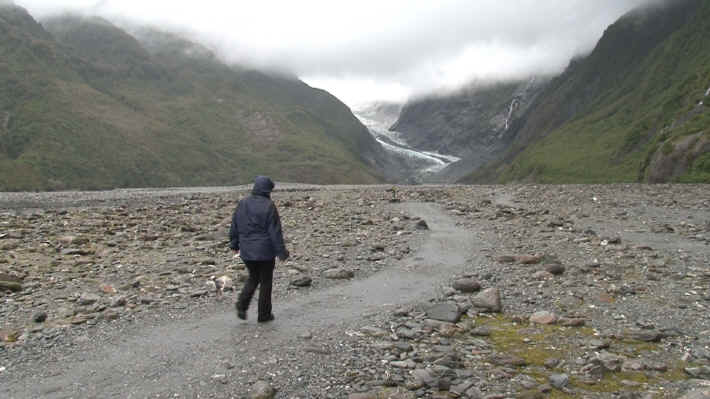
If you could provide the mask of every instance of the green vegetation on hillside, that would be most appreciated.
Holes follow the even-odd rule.
[[[549,183],[600,183],[645,181],[657,171],[650,171],[651,160],[665,144],[666,150],[682,137],[702,132],[708,137],[709,118],[707,105],[700,105],[710,99],[705,97],[710,81],[710,3],[698,0],[683,0],[665,8],[635,11],[624,17],[608,29],[592,54],[586,59],[575,61],[564,75],[556,79],[533,107],[512,151],[504,160],[468,177],[466,181],[479,181],[493,178],[501,182],[530,181]],[[691,168],[679,175],[671,174],[670,178],[677,181],[710,182],[707,155],[701,153],[697,160],[689,152],[678,156],[691,160]]]
[[[328,93],[310,87],[294,78],[227,66],[206,48],[171,34],[146,29],[130,34],[102,19],[65,16],[38,25],[21,7],[0,7],[0,91],[10,94],[0,98],[0,190],[95,189],[126,187],[239,184],[249,182],[256,174],[267,174],[278,180],[329,184],[378,182],[380,178],[371,165],[375,142],[346,106]]]

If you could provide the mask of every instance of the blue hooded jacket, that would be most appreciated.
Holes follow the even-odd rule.
[[[258,176],[255,180],[252,194],[240,201],[233,215],[229,235],[231,249],[240,251],[241,258],[245,261],[270,261],[277,257],[284,259],[289,255],[284,243],[280,218],[277,210],[270,197],[274,184],[270,177]]]

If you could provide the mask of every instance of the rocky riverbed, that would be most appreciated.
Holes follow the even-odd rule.
[[[185,377],[183,386],[166,387],[151,397],[339,397],[362,398],[397,397],[533,398],[537,397],[642,398],[710,398],[710,191],[707,186],[620,185],[602,186],[523,186],[449,186],[389,187],[293,187],[274,195],[293,257],[276,268],[274,299],[277,322],[270,326],[252,324],[239,334],[240,345],[221,350],[208,371]],[[5,397],[29,397],[27,387],[54,375],[65,359],[83,356],[148,330],[203,323],[207,315],[232,313],[235,292],[215,290],[213,279],[225,276],[238,288],[245,275],[242,264],[227,251],[226,235],[233,206],[245,188],[159,191],[134,191],[82,194],[0,194],[0,280],[4,290],[0,299],[0,385],[8,387]],[[427,216],[410,214],[399,203],[434,203],[452,222],[451,228],[472,232],[464,263],[455,274],[431,278],[432,294],[404,303],[386,303],[348,317],[334,317],[305,330],[294,323],[279,324],[279,307],[296,313],[302,300],[384,274],[391,269],[437,268],[436,264],[422,265],[417,251],[440,227],[428,229]],[[71,390],[73,397],[92,397],[66,385],[40,391],[51,398]],[[295,335],[279,330],[291,327]]]

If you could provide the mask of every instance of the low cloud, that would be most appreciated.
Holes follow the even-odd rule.
[[[607,27],[623,14],[636,7],[657,2],[652,0],[521,0],[502,2],[498,0],[443,0],[436,2],[425,0],[364,0],[357,2],[338,2],[319,0],[287,1],[265,0],[254,2],[205,0],[201,1],[71,0],[15,0],[18,4],[28,8],[36,16],[43,17],[66,11],[100,15],[110,19],[123,18],[172,30],[187,31],[231,62],[263,67],[285,69],[303,78],[311,84],[333,92],[351,105],[374,100],[402,100],[411,95],[458,87],[474,79],[507,79],[561,72],[572,57],[589,52]]]

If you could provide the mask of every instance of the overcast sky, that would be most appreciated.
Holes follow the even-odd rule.
[[[231,62],[248,63],[256,66],[284,68],[296,74],[310,84],[330,91],[351,106],[378,100],[404,101],[408,96],[459,87],[472,80],[517,78],[539,73],[560,73],[573,56],[589,52],[606,28],[629,9],[658,0],[364,0],[355,1],[327,0],[225,0],[180,1],[175,0],[14,0],[37,17],[70,10],[112,18],[121,17],[191,33]]]

